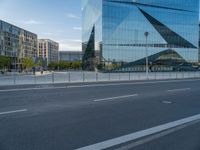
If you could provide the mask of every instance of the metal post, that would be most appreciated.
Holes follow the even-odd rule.
[[[36,86],[36,75],[34,75],[34,83]]]
[[[131,79],[131,73],[129,71],[129,82]]]
[[[68,74],[68,81],[71,82],[71,76],[69,71]]]
[[[54,83],[55,82],[54,77],[54,72],[52,72],[52,83]]]
[[[66,72],[66,84],[68,81],[68,72]]]
[[[200,71],[199,73],[198,71],[198,78],[200,77],[200,73],[199,75]]]
[[[148,41],[149,32],[145,32],[144,34],[146,39],[146,47],[145,45],[146,49],[145,52],[146,50],[146,79],[149,79],[149,71],[148,58],[148,47],[147,42],[148,44],[147,39]]]
[[[200,78],[200,70],[199,73],[198,78]]]
[[[96,72],[96,83],[98,80],[98,72]]]
[[[82,75],[83,79],[83,82],[85,82],[85,74],[83,70],[83,77]]]
[[[16,76],[14,72],[13,77],[14,85],[16,85]]]

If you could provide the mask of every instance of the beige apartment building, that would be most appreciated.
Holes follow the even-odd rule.
[[[48,64],[52,62],[58,62],[59,48],[59,43],[56,42],[48,39],[39,39],[38,42],[38,56],[39,58],[43,58],[43,61],[44,59],[47,63]]]

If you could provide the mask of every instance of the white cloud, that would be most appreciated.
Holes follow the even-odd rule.
[[[60,50],[63,51],[81,51],[82,50],[81,46],[82,48],[82,41],[77,39],[64,39],[57,41],[59,42]]]
[[[79,39],[62,39],[58,41],[61,42],[68,42],[81,43],[83,41]]]
[[[22,21],[22,23],[29,25],[38,25],[42,24],[42,23],[33,19],[31,19],[27,21]]]
[[[81,51],[81,45],[75,45],[67,43],[60,43],[59,46],[60,46],[60,50],[63,51]]]
[[[59,33],[63,33],[63,30],[60,29],[56,31]]]
[[[41,34],[45,35],[53,35],[53,33],[49,32],[46,32]]]
[[[69,18],[76,19],[80,19],[81,17],[71,13],[67,13],[66,16]]]
[[[77,30],[81,31],[83,29],[80,27],[73,27],[73,30]]]
[[[74,42],[81,43],[82,43],[82,40],[74,40],[72,39],[68,41]]]

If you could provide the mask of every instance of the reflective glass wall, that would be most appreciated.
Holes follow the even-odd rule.
[[[85,65],[85,69],[89,69],[93,70],[95,67],[96,62],[100,60],[102,55],[101,56],[102,31],[102,1],[100,0],[82,0],[82,38],[83,44],[82,42],[83,57],[83,61]]]
[[[92,29],[94,29],[94,40],[95,44],[94,49],[98,50],[97,43],[101,43],[101,60],[107,64],[129,64],[134,62],[144,64],[144,59],[146,56],[146,47],[148,50],[148,55],[150,58],[151,63],[158,63],[162,65],[163,62],[173,61],[173,64],[186,62],[193,63],[198,62],[198,45],[199,31],[198,27],[199,13],[199,0],[156,0],[101,0],[83,0],[83,42],[88,44],[89,39],[93,39],[91,37]],[[149,33],[147,39],[144,35],[145,31]]]

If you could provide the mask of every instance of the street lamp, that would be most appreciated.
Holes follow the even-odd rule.
[[[145,32],[144,34],[146,39],[146,47],[145,45],[146,49],[146,77],[148,80],[149,76],[149,70],[148,57],[148,44],[147,46],[148,43],[147,42],[149,34],[149,32]]]

